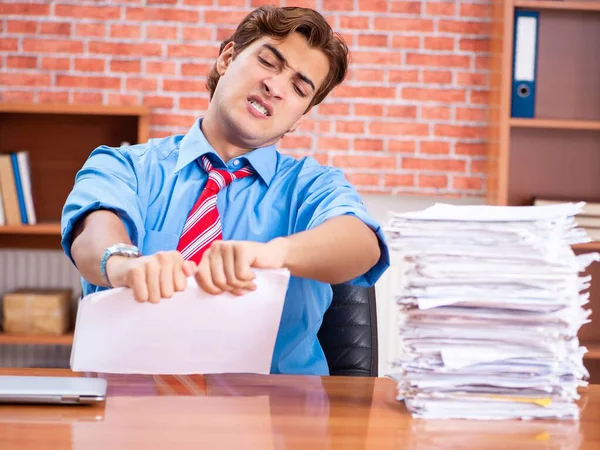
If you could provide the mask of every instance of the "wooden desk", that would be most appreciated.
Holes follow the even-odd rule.
[[[0,450],[61,449],[123,450],[142,449],[194,450],[223,448],[242,449],[385,449],[389,448],[408,449],[459,448],[464,449],[600,449],[600,386],[591,386],[584,394],[581,423],[550,421],[522,422],[430,421],[411,419],[402,403],[394,401],[395,383],[390,379],[284,376],[227,375],[223,376],[109,376],[109,397],[104,404],[96,406],[48,406],[0,405]],[[0,374],[55,375],[75,375],[65,370],[0,369]]]

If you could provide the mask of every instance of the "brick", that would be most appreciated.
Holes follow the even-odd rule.
[[[69,95],[68,96],[68,91],[63,91],[59,92],[38,92],[38,102],[46,104],[57,103],[67,103]]]
[[[3,17],[10,15],[25,16],[48,16],[50,12],[50,4],[37,4],[29,2],[20,2],[18,3],[0,3],[0,16]]]
[[[105,61],[101,59],[91,58],[78,58],[74,60],[74,68],[76,71],[91,72],[104,72],[105,68]]]
[[[434,128],[434,132],[435,136],[448,137],[462,138],[479,139],[485,139],[487,135],[487,131],[486,127],[480,126],[460,126],[441,124],[436,124]]]
[[[389,36],[385,34],[360,34],[358,37],[358,46],[379,47],[387,47],[388,45]]]
[[[186,5],[201,6],[212,6],[213,4],[213,0],[183,0],[182,4]]]
[[[165,5],[173,5],[177,3],[177,0],[146,0],[146,3],[150,5],[164,4]]]
[[[342,103],[328,103],[330,102],[318,105],[318,114],[323,115],[350,115],[350,105]]]
[[[452,2],[448,2],[438,3],[427,2],[426,7],[426,15],[439,17],[440,16],[454,16],[456,12],[456,4],[453,0]]]
[[[489,52],[491,48],[491,43],[489,39],[485,38],[477,39],[472,39],[464,38],[459,40],[459,46],[460,50],[464,51],[485,52]]]
[[[187,44],[180,44],[176,45],[169,45],[167,48],[167,56],[170,58],[207,58],[216,59],[218,55],[218,48],[211,46],[203,46]]]
[[[381,179],[380,175],[375,174],[361,173],[346,173],[345,176],[350,183],[354,186],[379,186]]]
[[[89,19],[110,20],[115,20],[120,19],[121,12],[120,11],[120,7],[116,6],[100,6],[66,5],[56,4],[54,12],[55,16],[60,17],[71,17],[79,19],[85,18]]]
[[[346,133],[363,134],[365,130],[365,126],[364,122],[360,121],[336,121],[335,128],[336,133]]]
[[[367,52],[355,51],[352,54],[352,60],[354,64],[361,64],[384,65],[399,65],[401,62],[401,55],[397,52],[377,52],[371,51]]]
[[[143,99],[143,105],[153,108],[162,108],[169,109],[173,108],[174,104],[174,100],[172,97],[153,95],[146,95]]]
[[[51,83],[51,76],[46,74],[38,74],[16,73],[0,73],[0,85],[11,86],[27,86],[36,87],[49,86]]]
[[[210,10],[206,10],[204,13],[204,20],[206,23],[227,24],[233,25],[237,26],[246,16],[248,13],[244,11],[232,11]]]
[[[332,162],[334,166],[342,168],[376,169],[386,169],[390,170],[395,168],[396,164],[396,159],[392,156],[388,156],[372,155],[368,156],[350,155],[340,155],[334,156]]]
[[[489,77],[487,73],[478,73],[465,72],[461,73],[458,73],[457,78],[457,84],[467,86],[487,86],[489,83]]]
[[[402,90],[402,98],[409,100],[416,100],[428,102],[446,102],[444,103],[463,102],[466,100],[466,94],[465,90],[459,89],[442,89],[420,88],[412,88],[404,87]]]
[[[389,70],[389,82],[394,83],[398,83],[407,82],[405,83],[418,82],[419,80],[419,72],[416,70]]]
[[[36,57],[11,56],[6,56],[6,67],[9,68],[32,69],[36,68],[38,62]]]
[[[207,75],[212,67],[212,64],[187,63],[181,64],[181,74],[184,76],[199,76],[203,77]]]
[[[104,37],[106,34],[106,26],[103,24],[76,24],[75,33],[76,36],[87,37]]]
[[[426,83],[447,84],[452,83],[452,72],[448,71],[429,71],[427,70],[423,72],[423,82]]]
[[[47,57],[41,59],[41,68],[45,70],[69,70],[70,66],[70,60],[66,58],[54,58]]]
[[[456,120],[460,121],[471,122],[487,122],[488,118],[488,112],[487,108],[456,108]]]
[[[151,91],[153,92],[157,90],[158,84],[157,79],[143,78],[128,78],[126,81],[126,87],[127,91]]]
[[[3,39],[1,40],[0,41],[0,50],[3,51],[18,51],[18,40],[16,39]]]
[[[404,2],[399,2],[395,1],[393,2],[385,2],[390,4],[390,11],[393,13],[397,13],[409,15],[422,15],[422,1]],[[362,0],[365,1],[370,1],[368,0]]]
[[[168,126],[181,127],[190,128],[197,118],[193,115],[163,114],[152,114],[150,121],[151,125],[162,126]]]
[[[217,5],[220,6],[233,6],[242,7],[246,6],[246,0],[217,0]]]
[[[6,20],[6,31],[10,33],[30,34],[34,34],[37,32],[38,22],[34,21],[14,20]]]
[[[462,21],[454,20],[439,20],[438,25],[438,31],[444,33],[470,34],[486,36],[490,34],[490,24],[486,22]]]
[[[383,70],[369,69],[360,69],[354,71],[354,75],[353,79],[357,81],[383,82],[385,77],[385,73]]]
[[[492,60],[488,57],[484,56],[476,56],[475,61],[475,66],[476,70],[489,70],[490,66],[490,62]]]
[[[121,82],[120,78],[101,76],[83,76],[61,75],[57,75],[56,80],[56,86],[60,87],[64,87],[88,89],[119,89]]]
[[[492,14],[492,4],[476,4],[462,3],[460,7],[460,16],[463,17],[489,18],[491,18]]]
[[[126,10],[126,20],[135,21],[141,21],[145,22],[150,21],[167,22],[172,21],[177,22],[198,23],[200,20],[200,15],[199,11],[178,9],[174,8],[150,8],[128,7]],[[205,15],[210,12],[206,11],[205,14]],[[231,14],[229,11],[227,14]]]
[[[428,120],[450,120],[451,116],[451,109],[448,107],[435,107],[421,106],[421,119]]]
[[[88,46],[90,54],[105,54],[113,56],[162,56],[162,48],[161,44],[153,43],[141,43],[137,44],[131,43],[125,43],[117,42],[119,43],[107,42],[89,42]]]
[[[323,10],[328,11],[352,11],[354,8],[354,0],[322,0],[322,6]]]
[[[67,40],[53,40],[31,39],[24,39],[22,44],[24,52],[54,53],[83,53],[83,44],[81,41]]]
[[[339,28],[344,29],[369,29],[369,19],[366,17],[342,16],[339,16]]]
[[[145,61],[145,72],[154,74],[175,75],[176,71],[176,64],[172,62],[160,61]]]
[[[430,141],[421,141],[419,145],[420,145],[420,153],[425,154],[450,154],[450,145],[448,142]]]
[[[478,173],[485,174],[486,170],[486,161],[484,160],[479,161],[477,160],[472,160],[471,163],[471,173],[474,173],[472,174]]]
[[[435,175],[419,174],[418,177],[418,184],[417,182],[418,187],[431,188],[448,188],[448,177],[443,175]]]
[[[164,26],[152,24],[146,24],[145,35],[147,39],[172,40],[178,39],[178,28],[174,26]]]
[[[406,64],[411,65],[429,67],[441,67],[446,68],[450,67],[465,68],[470,68],[471,56],[455,55],[437,55],[417,53],[408,53],[406,56]]]
[[[80,104],[90,104],[97,105],[103,103],[102,94],[100,93],[91,93],[73,92],[73,103]]]
[[[165,79],[163,82],[163,91],[186,92],[192,92],[196,93],[205,91],[204,87],[202,82],[196,81],[174,80],[169,80]]]
[[[235,28],[231,27],[218,27],[216,31],[217,39],[218,42],[221,42],[225,40],[230,38],[233,34],[235,30]]]
[[[382,135],[380,134],[389,135],[416,136],[429,136],[429,124],[413,123],[383,122],[379,122],[373,121],[369,126],[369,132],[372,134]]]
[[[413,187],[415,184],[415,176],[412,174],[385,174],[383,182],[386,187]]]
[[[110,71],[113,72],[138,73],[142,72],[141,71],[141,60],[111,60],[110,65]]]
[[[386,116],[390,117],[409,118],[413,118],[413,119],[417,117],[417,106],[397,105],[391,105],[386,107]]]
[[[469,94],[470,99],[470,103],[475,104],[488,105],[489,103],[489,91],[471,91]]]
[[[360,87],[344,85],[341,85],[334,90],[334,96],[342,98],[395,98],[396,93],[396,89],[392,87]]]
[[[383,140],[377,139],[355,139],[353,145],[354,143],[354,150],[359,151],[383,151]]]
[[[416,152],[416,142],[413,140],[409,141],[395,140],[390,140],[388,144],[388,150],[393,153],[400,153],[411,154]]]
[[[314,9],[317,9],[317,4],[316,0],[293,0],[293,2],[288,2],[287,5],[290,6],[296,6]],[[275,3],[271,0],[268,4],[272,4]]]
[[[120,38],[136,39],[140,39],[141,35],[141,27],[138,25],[130,25],[114,24],[111,26],[110,33],[111,37]]]
[[[392,38],[392,47],[396,48],[411,49],[419,49],[421,46],[420,38],[416,36],[400,36],[394,35]]]
[[[208,108],[209,102],[209,98],[199,97],[181,97],[179,100],[179,107],[182,109],[187,110],[189,109],[199,111],[204,111]]]
[[[137,106],[139,103],[138,96],[136,95],[108,94],[107,104],[111,105],[122,106],[126,105],[131,106]]]
[[[205,27],[192,28],[194,27],[184,27],[182,31],[183,31],[183,40],[188,41],[207,41],[212,40],[213,29]]]
[[[295,136],[285,135],[281,141],[280,140],[279,148],[284,149],[308,149],[312,148],[312,141],[311,137],[305,136]]]
[[[383,116],[384,112],[383,106],[378,104],[354,104],[354,115],[359,116]]]
[[[322,133],[327,133],[331,132],[331,129],[333,124],[331,121],[327,120],[325,121],[316,121],[315,126],[316,124],[316,131]]]
[[[481,190],[483,187],[483,181],[481,177],[454,176],[452,178],[452,189],[469,190]]]
[[[348,150],[350,146],[350,140],[346,138],[321,137],[320,137],[318,139],[317,147],[321,150]]]
[[[12,90],[5,92],[0,92],[0,98],[2,102],[7,103],[34,103],[34,93],[29,91],[18,91]]]
[[[384,0],[358,0],[359,11],[380,12],[388,12],[388,1]]]
[[[466,168],[466,161],[448,158],[430,159],[407,157],[403,157],[401,165],[403,169],[424,170],[433,171],[440,171],[444,172],[448,171],[455,172],[465,172]]]
[[[71,24],[66,22],[40,22],[40,28],[39,33],[43,35],[71,35]]]
[[[432,32],[434,29],[434,24],[433,20],[425,19],[403,18],[377,17],[374,20],[374,30],[385,30],[397,32],[405,31],[426,32]]]
[[[455,39],[447,37],[425,37],[424,42],[424,48],[432,50],[453,50],[455,46]]]
[[[486,145],[479,143],[457,143],[455,147],[455,153],[459,155],[480,156],[485,156],[487,151]]]

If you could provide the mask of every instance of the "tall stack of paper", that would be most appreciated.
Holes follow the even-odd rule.
[[[395,298],[399,310],[400,341],[395,365],[399,397],[403,398],[414,417],[487,419],[534,418],[575,419],[579,417],[577,388],[586,384],[587,372],[583,364],[585,349],[578,344],[577,331],[588,319],[590,312],[582,308],[588,301],[589,278],[582,273],[589,264],[600,259],[597,253],[575,255],[569,245],[589,241],[584,231],[577,228],[573,217],[582,210],[584,203],[534,207],[458,206],[438,204],[422,212],[392,215],[387,228],[390,245],[398,252],[404,269],[400,289]]]

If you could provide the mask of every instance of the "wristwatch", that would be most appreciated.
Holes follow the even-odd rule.
[[[121,243],[117,243],[107,248],[104,253],[101,262],[100,270],[103,277],[109,287],[111,288],[113,287],[108,277],[106,270],[106,266],[108,259],[112,256],[116,255],[130,257],[137,257],[141,256],[141,253],[137,246]]]

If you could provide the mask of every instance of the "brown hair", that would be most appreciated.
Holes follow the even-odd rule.
[[[234,42],[234,57],[258,39],[264,36],[270,36],[276,39],[284,39],[292,33],[297,32],[304,36],[311,47],[320,49],[328,59],[330,70],[323,83],[315,95],[307,111],[313,106],[318,104],[328,95],[331,90],[343,81],[346,75],[348,63],[348,47],[338,34],[334,32],[321,14],[311,9],[298,7],[285,7],[263,6],[253,11],[245,17],[231,37],[222,43],[219,52],[219,56],[227,44],[232,41]],[[209,73],[206,85],[212,98],[220,77],[215,64]]]

